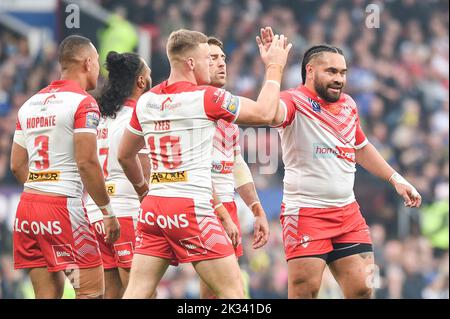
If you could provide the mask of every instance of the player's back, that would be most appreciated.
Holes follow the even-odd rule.
[[[139,200],[133,186],[127,178],[117,159],[119,146],[121,140],[125,129],[130,121],[136,102],[128,99],[117,113],[115,117],[102,117],[98,126],[97,133],[97,150],[99,159],[104,175],[106,188],[116,215],[121,217],[130,216],[136,216],[139,209]],[[88,197],[86,207],[91,223],[103,218],[102,214],[93,201],[91,197]]]
[[[52,83],[26,101],[19,111],[16,128],[22,135],[29,159],[29,176],[24,187],[50,193],[55,193],[71,197],[81,197],[83,188],[75,159],[74,152],[73,133],[78,132],[88,132],[95,133],[99,118],[98,108],[94,99],[77,84],[71,81],[59,80]]]
[[[220,118],[224,118],[229,121],[235,118],[237,110],[233,110],[229,105],[232,97],[229,93],[223,90],[207,86],[200,86],[187,82],[178,82],[168,86],[166,81],[155,87],[149,92],[141,96],[137,104],[129,129],[136,134],[143,134],[151,157],[150,195],[173,197],[203,197],[212,198],[211,169],[212,143],[215,130],[214,122]]]

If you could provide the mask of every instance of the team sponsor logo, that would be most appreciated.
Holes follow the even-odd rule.
[[[313,159],[328,158],[337,158],[345,160],[352,163],[355,163],[355,150],[352,148],[343,147],[337,146],[333,147],[329,145],[321,143],[313,143]]]
[[[202,255],[207,254],[207,252],[202,242],[199,237],[200,236],[193,236],[195,237],[191,237],[179,240],[180,243],[186,250],[187,255],[190,256]]]
[[[72,246],[71,244],[63,244],[61,245],[52,245],[52,247],[56,264],[61,265],[59,264],[75,263],[75,259],[73,251]]]
[[[320,103],[310,98],[308,98],[310,104],[313,110],[314,111],[320,113],[321,111],[321,107]]]
[[[151,185],[152,184],[167,183],[182,182],[187,182],[188,180],[188,172],[186,171],[180,171],[178,172],[156,172],[152,173],[150,180]]]
[[[223,174],[231,174],[233,170],[234,162],[224,161],[220,161],[214,160],[212,163],[212,172]]]
[[[165,98],[162,102],[156,102],[152,99],[146,103],[146,107],[149,108],[163,112],[172,110],[182,106],[182,102],[174,102],[172,98],[170,96]]]
[[[170,216],[161,215],[155,216],[155,213],[151,212],[145,212],[141,209],[140,209],[138,222],[150,225],[151,227],[156,225],[164,229],[169,228],[167,229],[180,228],[185,228],[189,226],[189,222],[187,218],[187,214],[183,213],[184,214],[174,214]]]
[[[143,238],[142,231],[141,233],[138,229],[136,232],[135,245],[136,248],[140,248],[142,246],[143,242]]]
[[[29,172],[27,183],[36,182],[55,182],[59,181],[60,177],[60,171],[48,171],[44,172]]]
[[[62,230],[61,226],[60,221],[34,221],[30,222],[26,220],[20,220],[16,217],[14,224],[14,232],[22,232],[26,234],[43,235],[58,235],[62,234]]]
[[[240,102],[239,97],[235,96],[234,96],[228,92],[225,92],[225,96],[221,107],[228,112],[234,115],[236,115],[239,109],[239,104]]]
[[[133,247],[131,242],[126,242],[124,243],[114,244],[114,249],[116,253],[119,262],[123,263],[127,263],[132,261],[133,253],[134,252]]]
[[[153,102],[151,101],[153,100],[150,101],[146,103],[146,107],[149,108],[157,110],[161,110],[161,104]]]
[[[355,155],[355,151],[353,148],[349,148],[336,146],[337,151],[338,149],[338,153],[337,157],[341,159],[343,159],[349,162],[354,163],[356,162]]]
[[[100,119],[99,115],[95,112],[88,112],[86,115],[86,122],[85,127],[87,128],[91,128],[96,129],[99,123]]]
[[[36,101],[31,101],[29,104],[32,106],[42,106],[49,105],[62,104],[64,100],[60,99],[56,99],[56,95],[54,94],[51,95],[42,100]]]
[[[161,111],[165,111],[164,110],[169,108],[170,107],[170,103],[174,100],[171,99],[171,97],[168,97],[162,102],[161,107]]]
[[[111,195],[115,195],[116,190],[116,186],[115,183],[107,183],[105,184],[106,190],[108,195],[113,196]]]
[[[307,247],[312,240],[311,236],[306,234],[300,236],[300,243],[303,248],[307,248]]]

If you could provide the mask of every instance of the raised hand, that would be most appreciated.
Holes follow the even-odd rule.
[[[288,43],[287,38],[283,35],[275,35],[268,49],[264,46],[262,41],[259,36],[256,37],[256,41],[258,45],[261,57],[262,60],[266,67],[272,64],[280,65],[283,69],[287,61],[287,57],[289,52],[292,47],[292,43]]]

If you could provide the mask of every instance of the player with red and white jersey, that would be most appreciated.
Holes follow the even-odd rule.
[[[29,273],[35,292],[36,298],[60,298],[64,287],[63,270],[71,279],[78,298],[100,298],[104,292],[102,261],[94,232],[88,221],[82,199],[83,185],[101,208],[102,215],[105,219],[106,233],[106,240],[111,243],[118,239],[120,227],[112,213],[101,170],[96,154],[96,137],[99,114],[97,103],[85,90],[95,89],[99,70],[97,51],[88,38],[77,36],[68,36],[59,46],[59,59],[62,69],[61,80],[55,81],[27,100],[19,110],[11,157],[11,169],[19,181],[24,183],[24,189],[17,209],[14,227],[14,264],[16,269],[22,268],[30,269]]]
[[[264,211],[259,201],[251,173],[240,152],[239,141],[239,127],[235,124],[221,119],[217,121],[213,142],[212,165],[212,178],[214,191],[218,199],[221,203],[216,206],[216,213],[224,228],[233,243],[236,257],[243,256],[242,238],[241,229],[236,204],[234,200],[236,190],[255,216],[253,249],[260,248],[266,244],[269,234],[269,229],[267,219]],[[209,37],[208,42],[211,52],[212,64],[210,67],[211,86],[222,88],[226,83],[226,57],[223,51],[223,43],[215,37]],[[214,296],[212,292],[204,282],[200,279],[200,298],[213,298]]]
[[[132,184],[139,184],[144,178],[136,168],[138,164],[135,155],[145,144],[150,151],[151,167],[149,194],[142,202],[137,231],[136,248],[128,286],[123,298],[141,298],[150,297],[171,261],[192,262],[199,275],[219,298],[242,298],[243,294],[238,263],[230,240],[214,212],[211,173],[211,159],[216,122],[220,119],[230,122],[253,124],[263,124],[272,122],[277,109],[281,76],[291,45],[282,37],[277,36],[267,51],[259,41],[261,56],[266,66],[266,81],[256,102],[242,97],[237,97],[222,89],[203,85],[210,82],[209,68],[212,62],[206,35],[196,31],[178,30],[170,35],[167,45],[171,73],[168,79],[140,97],[128,128],[125,132],[119,150],[119,161]]]
[[[113,244],[105,243],[104,238],[104,226],[102,213],[90,196],[87,201],[86,208],[90,222],[94,227],[99,244],[105,271],[105,299],[121,298],[128,283],[129,272],[134,252],[135,240],[135,228],[140,206],[139,198],[134,188],[125,175],[117,159],[118,149],[124,130],[129,123],[138,98],[151,87],[150,69],[144,60],[134,53],[124,53],[120,54],[112,51],[108,53],[106,60],[106,68],[108,72],[108,79],[100,94],[98,99],[100,111],[102,116],[97,129],[97,147],[99,160],[102,166],[107,192],[110,197],[113,210],[118,218],[121,228],[120,238]],[[149,174],[149,159],[147,150],[142,150],[139,155],[140,162],[143,171]]]
[[[414,187],[391,168],[367,139],[362,131],[355,102],[349,95],[342,93],[346,80],[347,67],[342,51],[338,48],[328,45],[320,45],[312,47],[305,52],[302,64],[303,85],[280,93],[280,106],[273,125],[278,127],[281,139],[285,169],[283,202],[280,216],[283,232],[284,247],[288,264],[288,290],[289,298],[311,298],[316,297],[320,287],[323,271],[327,263],[341,288],[346,298],[370,298],[373,292],[366,279],[374,274],[374,262],[369,228],[361,214],[353,192],[356,162],[373,174],[392,183],[398,194],[404,198],[406,207],[420,207],[421,197]],[[264,28],[261,32],[265,45],[269,45],[272,37],[271,28]]]

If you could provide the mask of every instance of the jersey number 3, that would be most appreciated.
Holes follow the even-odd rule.
[[[35,141],[34,146],[38,148],[37,149],[38,154],[41,158],[42,159],[38,160],[35,161],[36,169],[41,170],[49,168],[49,156],[48,152],[49,148],[49,137],[45,135],[40,135],[35,138]]]

